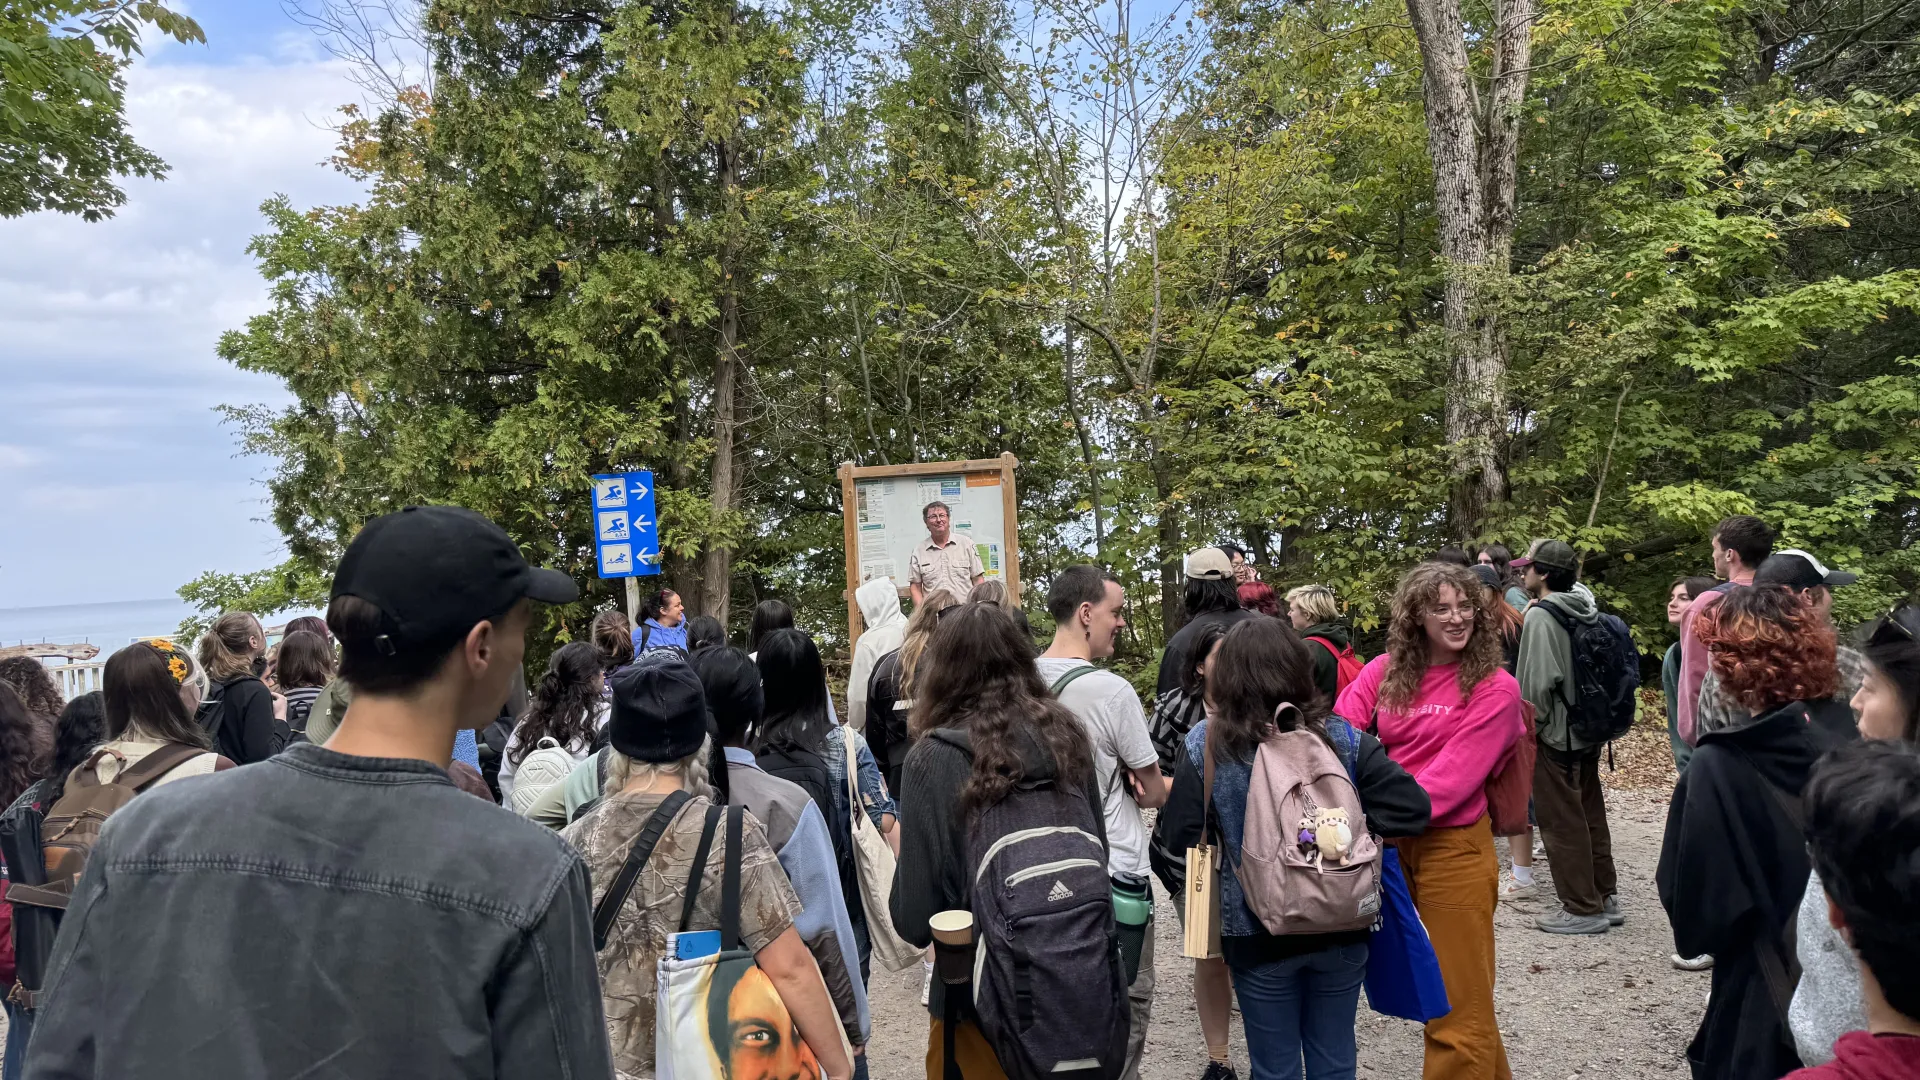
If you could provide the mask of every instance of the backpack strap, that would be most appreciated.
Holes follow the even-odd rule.
[[[692,918],[717,825],[725,809],[724,805],[711,803],[707,809],[701,837],[690,865],[689,881],[683,905],[679,931],[684,934],[690,930]]]
[[[636,652],[636,659],[642,653],[646,651],[648,642],[650,639],[652,627],[650,624],[643,622],[641,629],[641,640],[639,648]]]
[[[1063,674],[1052,684],[1051,693],[1057,698],[1066,687],[1084,675],[1098,671],[1098,667],[1089,663],[1071,669]]]
[[[116,776],[115,783],[131,787],[137,791],[143,790],[178,766],[208,751],[198,747],[179,743],[170,743],[149,754],[136,764]]]
[[[722,947],[724,951],[739,950],[741,940],[741,924],[743,844],[744,807],[734,806],[727,808],[727,848],[722,887]]]
[[[596,951],[604,949],[617,914],[630,894],[640,872],[667,826],[691,797],[684,789],[671,792],[651,816],[630,850],[620,871],[593,912],[593,931]]]

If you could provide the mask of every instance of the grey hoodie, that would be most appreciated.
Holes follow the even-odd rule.
[[[1571,640],[1550,612],[1529,608],[1525,616],[1514,670],[1524,698],[1535,706],[1538,736],[1542,744],[1561,751],[1584,750],[1592,745],[1573,736],[1568,720],[1569,705],[1577,693],[1574,681]],[[1578,623],[1592,623],[1599,617],[1591,595],[1575,591],[1548,593],[1539,603],[1552,605]]]

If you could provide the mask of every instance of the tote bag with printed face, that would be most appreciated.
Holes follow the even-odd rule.
[[[656,1030],[656,1075],[659,1080],[781,1080],[791,1077],[819,1077],[822,1071],[816,1056],[799,1032],[773,983],[746,950],[736,949],[690,960],[662,959],[658,967]]]

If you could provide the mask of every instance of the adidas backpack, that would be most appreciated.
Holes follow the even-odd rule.
[[[544,793],[555,784],[563,782],[577,765],[574,756],[549,735],[540,739],[535,749],[526,755],[513,774],[511,791],[508,797],[508,807],[516,813],[525,816]]]
[[[1235,868],[1248,907],[1270,934],[1327,933],[1371,928],[1379,912],[1382,848],[1367,829],[1363,808],[1348,766],[1319,734],[1302,728],[1281,732],[1263,741],[1254,758],[1246,807],[1241,859]],[[1347,756],[1357,755],[1357,735],[1346,722],[1331,717],[1327,723],[1328,736],[1345,744]],[[1276,711],[1295,710],[1292,704],[1281,704]]]
[[[1571,688],[1562,684],[1562,695],[1567,704],[1569,728],[1576,739],[1594,746],[1620,737],[1630,729],[1637,713],[1636,693],[1640,682],[1639,655],[1626,625],[1619,617],[1603,613],[1591,622],[1578,621],[1565,614],[1557,605],[1536,601],[1530,607],[1544,609],[1567,634],[1571,644],[1572,666]]]
[[[1129,1028],[1128,988],[1122,967],[1100,811],[1088,798],[1047,781],[1024,783],[969,821],[967,862],[975,938],[974,1004],[979,1026],[1010,1080],[1114,1080],[1124,1071]],[[964,738],[938,730],[930,735],[972,753]]]

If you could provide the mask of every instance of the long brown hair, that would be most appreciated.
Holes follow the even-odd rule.
[[[258,618],[244,611],[231,611],[218,616],[200,639],[196,648],[200,665],[215,682],[226,682],[253,673],[253,641],[264,638]]]
[[[58,686],[42,662],[34,657],[12,657],[0,661],[0,684],[8,685],[18,694],[23,704],[29,711],[51,719],[58,716],[66,704]]]
[[[141,735],[164,743],[180,743],[207,749],[211,746],[207,732],[195,720],[180,696],[181,682],[170,668],[168,658],[159,648],[138,641],[112,653],[102,669],[102,684],[109,739],[121,739],[136,725]]]
[[[939,622],[941,612],[960,603],[950,591],[942,589],[926,596],[915,609],[907,624],[900,652],[900,699],[913,700],[919,680],[917,673],[920,660],[926,651]]]
[[[1083,774],[1091,762],[1091,745],[1083,725],[1050,693],[1034,664],[1031,641],[998,605],[968,603],[942,616],[924,657],[928,667],[911,713],[910,728],[916,739],[940,728],[964,728],[971,734],[972,768],[960,802],[970,812],[998,803],[1025,775],[1022,731],[1052,757],[1056,781],[1061,787],[1080,790]]]
[[[603,670],[609,671],[633,662],[634,658],[631,623],[623,612],[608,609],[597,614],[590,623],[590,640],[600,653]]]
[[[1250,760],[1262,741],[1279,731],[1303,728],[1327,739],[1325,722],[1330,706],[1316,686],[1311,658],[1297,633],[1280,619],[1254,619],[1240,622],[1228,630],[1209,664],[1204,688],[1213,745],[1233,760]],[[1276,716],[1276,710],[1283,703],[1292,703],[1300,710]]]
[[[0,799],[10,803],[30,786],[47,775],[50,769],[53,735],[49,720],[29,710],[23,699],[7,683],[0,683]]]
[[[1392,604],[1388,635],[1389,663],[1378,698],[1381,707],[1401,709],[1412,702],[1431,662],[1424,624],[1425,613],[1437,600],[1442,586],[1453,586],[1476,610],[1473,632],[1459,661],[1458,683],[1464,700],[1481,682],[1500,668],[1503,656],[1498,629],[1482,582],[1467,568],[1448,563],[1428,562],[1414,567],[1401,579]]]

